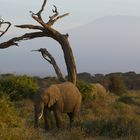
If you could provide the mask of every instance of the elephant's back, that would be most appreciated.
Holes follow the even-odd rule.
[[[106,93],[106,88],[105,90],[104,86],[98,83],[96,83],[96,86],[98,94],[102,94]]]
[[[62,84],[58,84],[61,86],[59,88],[64,97],[66,96],[67,97],[71,98],[76,99],[81,96],[81,94],[78,89],[73,83],[69,82],[66,82]]]
[[[60,85],[58,85],[62,95],[64,105],[63,112],[72,112],[77,104],[81,104],[81,94],[76,86],[70,82],[66,82]]]

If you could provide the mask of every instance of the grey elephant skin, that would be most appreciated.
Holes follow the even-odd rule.
[[[39,120],[42,116],[43,114],[44,120],[45,130],[49,130],[51,127],[51,117],[50,112],[53,111],[56,120],[56,124],[58,128],[62,128],[62,113],[67,113],[69,117],[70,121],[70,127],[76,117],[79,118],[80,109],[81,105],[81,94],[76,86],[70,82],[66,82],[61,84],[56,84],[52,85],[47,88],[40,88],[39,91],[34,100],[34,115],[35,119],[34,126],[36,128],[38,128],[38,124]],[[40,115],[41,113],[41,117]]]

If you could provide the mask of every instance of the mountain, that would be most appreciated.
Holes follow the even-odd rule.
[[[140,72],[140,66],[139,62],[140,56],[139,54],[140,50],[140,17],[128,16],[109,16],[111,17],[106,17],[99,19],[96,20],[91,23],[78,28],[74,30],[70,31],[72,45],[76,56],[79,67],[78,67],[81,73],[81,71],[86,71],[92,73],[106,73],[118,71],[123,71],[123,72],[131,70],[133,70],[137,72]]]
[[[140,71],[140,62],[139,64],[140,56],[139,54],[140,50],[140,17],[132,16],[110,16],[108,17],[104,17],[96,20],[91,23],[82,26],[68,31],[71,45],[76,59],[77,68],[78,72],[83,72],[83,71],[91,73],[104,73],[117,72],[136,71],[138,74]],[[37,39],[29,41],[25,41],[21,42],[19,48],[15,47],[10,48],[5,50],[1,50],[0,61],[0,73],[6,72],[10,72],[30,74],[43,76],[50,75],[54,74],[54,70],[46,61],[42,59],[41,55],[38,53],[30,53],[31,50],[45,47],[53,54],[62,69],[63,72],[66,72],[63,56],[62,50],[60,48],[59,44],[53,40],[44,38],[42,39]]]

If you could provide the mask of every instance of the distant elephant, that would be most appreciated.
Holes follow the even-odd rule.
[[[92,88],[92,96],[95,96],[95,98],[103,97],[108,94],[107,93],[107,92],[104,86],[99,83],[93,83],[91,84]]]
[[[70,126],[71,126],[73,122],[75,117],[79,117],[80,110],[81,104],[81,94],[76,86],[70,82],[65,82],[61,84],[56,84],[52,85],[47,88],[43,88],[39,89],[39,92],[35,98],[34,111],[34,115],[35,119],[34,126],[36,129],[38,126],[38,121],[42,116],[43,114],[44,118],[45,130],[47,130],[51,128],[51,124],[50,111],[53,111],[55,116],[56,122],[56,124],[58,128],[62,128],[62,113],[67,113],[69,117],[70,121]]]

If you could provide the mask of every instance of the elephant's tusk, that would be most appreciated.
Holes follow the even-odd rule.
[[[39,115],[39,120],[42,118],[43,114],[43,113],[42,111],[40,117]]]
[[[39,115],[39,120],[42,118],[43,114],[44,107],[43,105],[41,112],[40,117]]]

